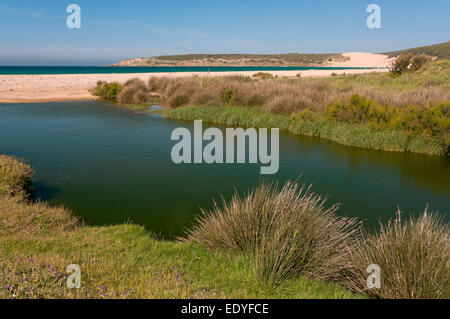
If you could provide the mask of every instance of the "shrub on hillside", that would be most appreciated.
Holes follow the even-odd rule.
[[[422,54],[420,55],[416,55],[411,58],[410,63],[411,63],[410,68],[411,71],[416,71],[420,69],[427,63],[431,61],[431,57],[430,57],[426,55]]]
[[[411,57],[412,59],[412,54],[405,54],[398,56],[394,63],[391,71],[395,74],[401,74],[407,71],[408,71],[410,63]]]

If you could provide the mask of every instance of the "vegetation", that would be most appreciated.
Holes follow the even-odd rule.
[[[410,71],[414,72],[419,70],[427,63],[431,62],[431,57],[421,54],[422,55],[403,54],[398,57],[394,62],[393,67],[391,71],[393,74],[398,75]]]
[[[390,52],[384,53],[391,57],[398,56],[404,54],[420,55],[424,54],[425,55],[437,57],[440,59],[450,59],[450,41],[448,41],[443,43],[426,46],[397,51]]]
[[[323,65],[332,61],[344,61],[345,57],[340,54],[307,54],[290,53],[286,54],[192,54],[182,55],[160,56],[143,58],[143,57],[125,60],[113,65],[117,66],[302,66]]]
[[[279,127],[292,133],[319,137],[329,139],[347,145],[383,150],[416,152],[430,154],[448,154],[450,142],[450,61],[446,60],[430,63],[428,57],[407,55],[398,59],[394,68],[395,76],[388,73],[376,73],[360,75],[334,76],[326,79],[320,78],[275,78],[267,76],[264,72],[257,73],[254,78],[237,76],[223,77],[151,78],[147,85],[137,79],[127,82],[117,98],[122,103],[146,103],[156,96],[160,102],[174,109],[189,106],[187,110],[173,110],[166,113],[167,117],[179,119],[194,119],[192,115],[201,116],[196,118],[218,123],[230,124],[230,117],[235,125],[254,125],[255,119],[247,119],[243,116],[257,116],[259,125],[265,127],[276,122]],[[103,82],[101,88],[108,87]],[[202,110],[202,106],[212,110]],[[238,107],[247,109],[239,111]],[[230,106],[234,114],[230,114]]]
[[[24,196],[24,197],[32,195],[33,191],[32,180],[31,178],[33,173],[30,167],[17,159],[16,158],[0,154],[0,196]]]
[[[203,214],[199,219],[198,226],[189,233],[189,238],[212,251],[228,254],[243,254],[251,256],[254,260],[255,270],[259,278],[272,283],[278,283],[292,276],[302,274],[312,278],[332,280],[355,291],[377,298],[450,298],[450,232],[449,225],[443,218],[426,210],[421,216],[404,221],[400,216],[386,224],[380,223],[380,229],[375,233],[365,233],[357,219],[339,218],[334,215],[336,205],[326,209],[322,198],[289,182],[279,192],[271,185],[262,185],[251,192],[244,198],[234,197],[230,203],[224,203],[222,208],[217,207],[211,212]],[[381,287],[376,289],[367,287],[368,265],[377,264],[381,270]]]
[[[179,242],[159,241],[140,226],[127,224],[101,227],[92,227],[84,225],[65,208],[53,207],[41,202],[32,202],[21,196],[0,193],[0,298],[269,298],[363,298],[361,294],[355,294],[334,283],[308,279],[305,275],[284,281],[278,288],[260,281],[254,275],[252,261],[246,256],[237,256],[231,257],[209,252],[193,241]],[[1,156],[0,180],[7,189],[15,189],[21,185],[21,180],[29,179],[31,168],[13,158]],[[68,289],[66,285],[67,276],[66,267],[71,264],[79,264],[82,272],[81,289]],[[11,179],[9,172],[22,172],[23,177]]]
[[[336,205],[326,208],[326,199],[309,191],[309,189],[294,183],[287,183],[280,191],[275,184],[263,184],[252,191],[244,198],[240,198],[237,192],[229,203],[223,202],[223,208],[217,206],[212,213],[203,212],[203,216],[199,220],[198,226],[189,232],[189,239],[213,251],[225,253],[250,255],[254,259],[255,269],[258,278],[271,283],[276,284],[295,275],[306,275],[312,278],[322,280],[338,280],[349,268],[349,251],[354,242],[359,229],[356,219],[340,218],[335,215]]]
[[[442,154],[447,151],[437,140],[424,137],[411,135],[403,131],[391,129],[381,129],[362,124],[352,124],[329,120],[325,118],[315,118],[313,112],[307,109],[290,117],[269,114],[257,108],[232,107],[225,107],[188,106],[164,112],[164,116],[172,119],[183,120],[189,120],[202,119],[207,122],[215,123],[239,127],[276,127],[296,135],[303,135],[324,138],[345,145],[381,150],[435,154]]]
[[[90,91],[92,95],[97,96],[104,99],[108,101],[115,101],[123,87],[123,85],[117,82],[110,82],[110,83],[103,81],[98,81],[96,87],[94,88]]]
[[[199,217],[198,224],[183,242],[158,241],[142,228],[135,225],[92,227],[84,225],[66,209],[28,200],[24,192],[0,195],[0,298],[328,298],[363,298],[364,294],[377,298],[450,298],[450,254],[449,225],[443,218],[426,210],[421,216],[404,221],[400,216],[386,224],[381,224],[377,233],[365,233],[357,219],[341,218],[335,215],[337,205],[329,206],[322,197],[295,183],[288,183],[280,189],[275,184],[263,184],[241,198],[237,195],[230,201]],[[13,158],[2,156],[3,167],[12,166],[0,172],[3,183],[11,190],[23,184],[16,180],[27,179],[32,169]],[[82,289],[68,289],[65,283],[67,278],[66,267],[71,264],[80,264],[82,271]],[[381,266],[381,289],[366,289],[367,267],[370,263]],[[23,178],[13,179],[3,176],[13,172],[23,172]]]
[[[377,298],[450,298],[450,231],[449,224],[444,222],[444,218],[425,210],[423,214],[416,218],[412,217],[408,220],[404,220],[399,212],[396,218],[385,225],[381,224],[378,233],[367,235],[361,238],[353,250],[352,259],[354,277],[346,281],[346,285],[354,290],[364,293]],[[381,289],[367,289],[366,280],[367,276],[366,265],[377,264],[381,269]]]

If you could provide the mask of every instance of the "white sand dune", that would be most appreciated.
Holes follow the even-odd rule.
[[[361,52],[346,52],[341,54],[349,60],[342,62],[338,62],[332,63],[332,67],[370,67],[383,68],[387,68],[391,66],[394,59],[382,54],[377,54]]]

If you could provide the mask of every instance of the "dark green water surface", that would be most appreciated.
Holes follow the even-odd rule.
[[[184,229],[190,226],[200,207],[208,209],[212,207],[212,199],[220,200],[221,193],[229,199],[235,188],[243,193],[260,181],[259,164],[189,164],[175,165],[171,160],[170,153],[174,142],[170,140],[172,129],[183,126],[192,130],[193,123],[167,120],[147,112],[134,111],[100,102],[85,101],[29,104],[0,104],[0,152],[21,157],[29,161],[37,169],[34,178],[39,197],[53,204],[64,204],[89,224],[102,225],[132,221],[166,237],[182,234]],[[419,213],[429,204],[431,210],[450,212],[450,161],[448,157],[442,157],[374,151],[347,147],[318,139],[282,134],[280,136],[280,169],[277,175],[263,177],[283,181],[296,178],[302,174],[301,181],[313,184],[313,190],[328,196],[331,203],[341,202],[339,214],[360,217],[370,226],[394,216],[397,205],[407,213]]]

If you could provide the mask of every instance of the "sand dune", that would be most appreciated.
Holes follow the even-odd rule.
[[[337,67],[367,67],[386,68],[390,67],[394,59],[382,54],[377,54],[361,52],[346,52],[341,54],[349,60],[342,62],[335,62],[330,66]]]

